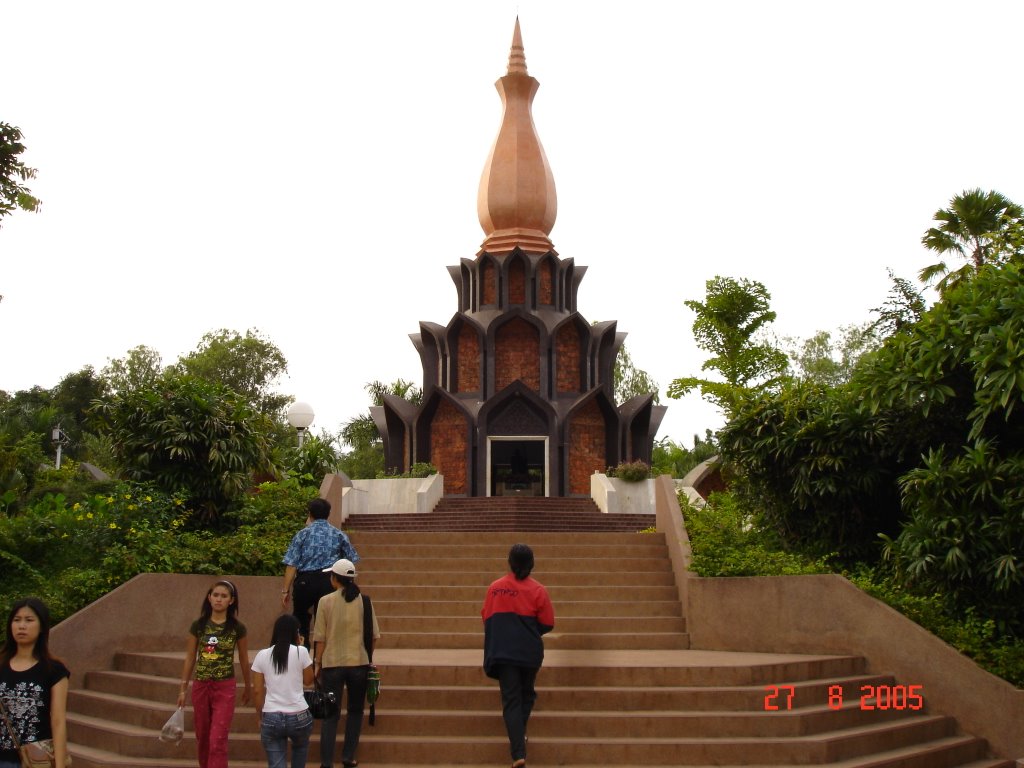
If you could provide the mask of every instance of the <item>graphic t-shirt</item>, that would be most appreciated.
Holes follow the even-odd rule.
[[[4,663],[0,669],[0,698],[8,718],[19,740],[24,743],[52,738],[50,718],[51,688],[61,680],[70,676],[70,672],[64,664],[55,661],[48,665],[38,662],[27,670],[20,672],[11,669],[8,663]],[[0,719],[0,761],[20,762],[5,724]]]
[[[234,678],[234,655],[236,646],[239,639],[246,636],[246,627],[238,622],[233,629],[228,630],[225,624],[218,624],[208,620],[204,622],[197,620],[192,623],[189,632],[198,639],[198,652],[194,675],[196,680],[225,680]],[[249,662],[244,659],[242,663]]]

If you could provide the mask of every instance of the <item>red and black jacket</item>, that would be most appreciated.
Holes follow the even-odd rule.
[[[484,671],[490,677],[497,678],[495,666],[501,664],[539,668],[543,662],[544,650],[541,636],[554,628],[554,614],[551,602],[545,587],[531,577],[518,581],[511,573],[490,584],[481,614],[484,624]]]

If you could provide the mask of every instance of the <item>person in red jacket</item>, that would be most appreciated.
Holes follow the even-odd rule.
[[[499,681],[502,700],[503,717],[509,740],[513,768],[523,768],[526,764],[526,726],[537,697],[535,683],[544,655],[542,636],[554,629],[554,611],[545,586],[529,576],[535,564],[533,552],[527,544],[514,544],[508,555],[510,573],[492,583],[488,589],[481,614],[484,625],[484,670],[486,675]]]

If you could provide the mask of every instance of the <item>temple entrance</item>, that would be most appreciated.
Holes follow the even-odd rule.
[[[488,437],[488,496],[547,496],[547,438],[525,437]]]

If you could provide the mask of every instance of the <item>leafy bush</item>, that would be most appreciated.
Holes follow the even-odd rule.
[[[803,554],[784,550],[779,540],[771,530],[761,527],[753,515],[744,510],[737,498],[727,493],[713,493],[704,507],[698,507],[690,504],[685,494],[679,493],[679,499],[693,554],[692,569],[700,576],[735,576],[788,575],[831,572],[825,558],[813,559]]]
[[[650,478],[650,466],[642,460],[638,460],[630,462],[623,462],[612,468],[606,469],[606,476],[620,479],[626,482],[638,482],[646,480]]]
[[[693,553],[692,569],[700,576],[767,576],[833,572],[832,558],[813,558],[799,552],[786,550],[772,531],[758,526],[756,513],[744,508],[742,500],[729,493],[711,494],[706,507],[699,508],[689,505],[685,496],[680,493],[680,502]],[[1020,687],[1024,685],[1024,640],[1011,634],[994,618],[983,616],[975,609],[960,610],[952,599],[937,592],[921,592],[905,586],[893,577],[891,569],[860,564],[842,572],[851,582],[870,595],[886,603],[972,659],[985,669]]]
[[[855,571],[843,573],[854,584],[872,596],[886,603],[949,644],[987,670],[1019,687],[1024,687],[1024,639],[1008,634],[995,619],[981,617],[973,607],[961,612],[948,597],[936,592],[921,594],[903,587],[885,571],[861,565]]]
[[[877,533],[898,533],[901,513],[896,479],[904,466],[889,448],[892,435],[902,424],[898,415],[888,411],[870,414],[860,406],[858,393],[850,387],[830,388],[815,383],[794,381],[782,386],[778,392],[751,397],[740,402],[728,424],[719,433],[721,453],[734,475],[733,486],[749,507],[759,509],[765,523],[791,545],[837,552],[848,563],[877,556]]]
[[[0,518],[0,565],[5,573],[0,589],[0,605],[27,594],[38,595],[49,604],[56,620],[66,617],[139,573],[156,572],[256,575],[280,575],[282,556],[293,534],[305,524],[307,502],[317,490],[292,481],[264,484],[246,498],[242,506],[224,517],[222,533],[194,529],[189,524],[193,515],[182,499],[145,483],[117,482],[100,492],[74,501],[63,493],[48,493],[20,516]]]
[[[376,479],[393,479],[426,478],[439,472],[433,464],[426,462],[418,462],[413,464],[407,472],[401,473],[392,473],[390,474],[382,472],[377,473]]]

